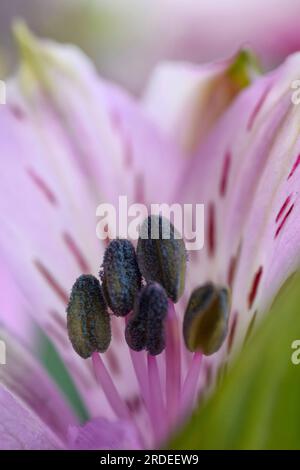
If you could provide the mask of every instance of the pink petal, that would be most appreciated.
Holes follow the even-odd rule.
[[[12,395],[4,388],[0,386],[0,413],[1,417],[0,426],[0,450],[46,450],[61,449],[62,445],[52,432],[41,422],[37,416],[30,412]]]
[[[1,328],[0,329],[0,339],[5,342],[6,350],[6,364],[0,367],[0,383],[4,385],[13,395],[24,403],[28,409],[32,410],[44,423],[50,429],[62,440],[66,439],[68,427],[77,423],[74,415],[61,394],[50,378],[27,348],[24,347],[17,339]]]
[[[83,427],[71,427],[69,430],[69,445],[71,449],[80,450],[132,450],[141,449],[140,441],[135,428],[131,423],[124,421],[111,422],[101,418],[95,418],[94,420],[90,421]]]
[[[300,266],[300,243],[298,221],[298,156],[300,152],[298,132],[299,108],[292,103],[291,83],[300,75],[300,55],[292,56],[276,71],[258,80],[240,95],[220,120],[202,146],[190,172],[185,199],[206,203],[206,248],[196,256],[198,264],[192,263],[192,284],[210,278],[222,283],[232,283],[233,306],[231,332],[226,346],[229,351],[235,338],[244,339],[251,320],[266,309],[281,285],[291,273]],[[202,270],[196,269],[201,264]]]
[[[31,317],[25,314],[26,304],[24,297],[14,279],[13,275],[8,270],[0,256],[0,283],[1,287],[0,308],[0,324],[2,324],[18,338],[28,345],[33,346],[36,332],[34,323]]]
[[[211,64],[198,66],[185,63],[167,63],[157,66],[150,81],[144,97],[144,106],[151,119],[156,122],[166,135],[170,136],[185,152],[193,153],[207,134],[221,114],[226,110],[234,98],[242,88],[250,83],[253,74],[258,72],[254,69],[254,60],[247,51],[242,51],[232,58]]]

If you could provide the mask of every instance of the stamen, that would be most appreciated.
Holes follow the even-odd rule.
[[[165,432],[165,427],[166,423],[165,418],[165,412],[162,393],[161,384],[157,362],[156,357],[148,354],[148,369],[149,391],[149,399],[150,417],[152,424],[154,435],[157,436],[157,441],[161,441],[164,436]]]
[[[147,282],[151,281],[155,281],[161,284],[165,289],[169,297],[176,303],[182,294],[184,289],[186,266],[186,252],[184,242],[181,236],[170,221],[161,216],[157,216],[151,215],[142,224],[137,247],[137,255],[139,267],[143,276]]]
[[[165,349],[165,329],[164,325],[167,314],[168,306],[168,300],[163,287],[156,283],[150,283],[142,289],[136,299],[132,316],[128,322],[126,327],[125,336],[127,343],[132,350],[139,351],[146,348],[150,355],[158,355]]]
[[[167,408],[168,418],[171,425],[175,423],[174,422],[178,413],[179,402],[181,383],[181,368],[180,341],[178,327],[178,323],[173,303],[169,300],[169,305],[167,325],[166,361],[166,390]]]
[[[116,316],[125,316],[133,309],[134,299],[136,294],[141,286],[141,275],[138,266],[134,248],[130,241],[124,239],[112,240],[105,251],[101,274],[103,292],[108,305]]]
[[[222,345],[226,337],[228,329],[229,311],[230,311],[229,302],[229,294],[227,289],[215,287],[212,283],[208,283],[194,290],[189,301],[184,317],[183,328],[183,332],[185,343],[188,349],[193,352],[200,351],[206,355],[210,355],[216,352]]]
[[[107,350],[111,340],[111,334],[110,319],[106,307],[99,281],[93,275],[83,275],[78,278],[73,286],[67,310],[67,326],[69,338],[75,351],[83,358],[89,358],[94,351],[103,352]]]
[[[142,397],[146,408],[148,408],[149,404],[148,391],[148,379],[146,363],[145,358],[143,354],[135,351],[130,348],[130,354],[133,366],[136,376],[141,392]]]

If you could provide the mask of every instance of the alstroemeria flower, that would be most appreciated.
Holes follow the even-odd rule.
[[[17,292],[24,315],[32,317],[53,342],[71,375],[90,416],[88,423],[79,425],[64,398],[29,350],[4,329],[0,333],[7,346],[7,365],[0,368],[1,391],[0,396],[0,442],[2,448],[59,449],[67,448],[86,449],[147,448],[160,445],[189,414],[197,396],[207,393],[226,363],[234,345],[238,346],[270,303],[284,280],[300,265],[300,237],[297,223],[299,170],[298,107],[292,104],[290,83],[300,75],[300,57],[292,56],[276,71],[249,84],[251,76],[247,61],[234,58],[213,66],[184,69],[181,65],[168,66],[156,75],[144,101],[136,102],[119,89],[99,78],[90,62],[75,48],[37,41],[21,27],[18,35],[22,53],[21,67],[16,77],[8,83],[7,104],[0,108],[0,178],[1,258]],[[204,249],[189,255],[185,292],[175,307],[169,302],[165,351],[150,359],[144,351],[131,351],[124,338],[125,320],[111,315],[112,341],[106,353],[84,360],[74,352],[67,335],[66,308],[70,290],[76,278],[85,273],[97,276],[106,246],[95,237],[96,207],[102,202],[116,203],[121,194],[127,194],[129,202],[184,202],[205,204],[206,236]],[[228,335],[218,352],[208,357],[187,350],[182,333],[183,316],[191,290],[209,282],[231,289],[232,303]],[[1,312],[1,320],[7,331],[7,317]]]

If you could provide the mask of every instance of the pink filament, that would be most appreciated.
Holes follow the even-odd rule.
[[[183,386],[181,387],[181,348],[177,318],[173,302],[169,301],[165,357],[166,362],[165,373],[165,379],[166,405],[164,401],[164,395],[162,390],[160,374],[156,356],[147,355],[147,363],[143,351],[137,352],[130,349],[130,355],[133,367],[143,400],[151,422],[155,444],[161,442],[166,436],[167,427],[173,426],[178,418],[184,418],[193,406],[199,377],[202,358],[202,353],[198,352],[194,353]],[[125,402],[120,395],[99,353],[92,353],[92,361],[96,378],[102,389],[112,409],[118,418],[125,419],[131,419],[129,410]]]
[[[202,359],[202,352],[195,352],[189,369],[188,371],[183,385],[181,397],[181,408],[183,416],[187,413],[192,406],[193,406],[199,377]]]
[[[146,408],[148,407],[148,399],[149,401],[148,392],[148,378],[146,364],[143,352],[137,352],[131,349],[130,350],[130,354],[133,366],[136,376],[140,389],[142,397],[144,401]]]
[[[133,367],[141,393],[146,409],[148,406],[148,379],[147,368],[143,351],[136,352],[129,347],[130,355]],[[127,325],[130,316],[125,316],[125,325]]]
[[[165,412],[161,384],[157,362],[156,357],[149,354],[147,355],[148,362],[148,368],[149,390],[149,414],[151,421],[154,435],[159,442],[165,435]]]
[[[130,419],[129,411],[125,402],[120,396],[113,382],[111,377],[104,364],[100,354],[95,351],[92,355],[92,359],[95,375],[98,382],[101,386],[110,405],[116,416],[122,419]]]
[[[166,390],[167,412],[170,425],[174,424],[178,412],[180,396],[181,380],[181,366],[180,343],[177,318],[173,302],[169,301],[169,306],[167,324],[166,360]]]

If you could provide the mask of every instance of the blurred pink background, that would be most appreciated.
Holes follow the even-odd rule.
[[[265,68],[270,68],[279,63],[287,54],[300,48],[300,34],[298,23],[300,16],[300,0],[225,0],[217,2],[212,0],[42,0],[1,0],[0,29],[0,75],[6,75],[13,69],[16,54],[11,33],[11,25],[13,17],[23,17],[34,31],[40,35],[77,44],[91,56],[103,75],[118,82],[137,93],[141,90],[156,63],[165,59],[174,59],[198,62],[210,61],[231,54],[239,47],[246,44],[252,46],[259,55]]]

